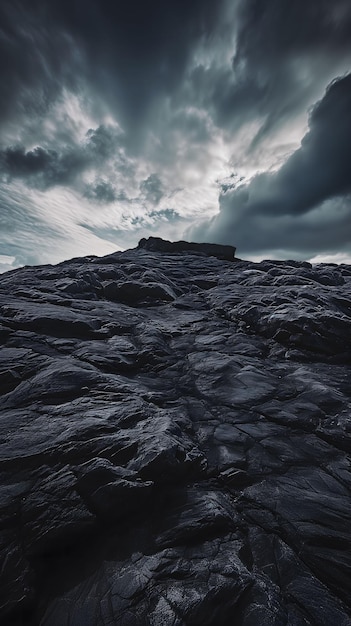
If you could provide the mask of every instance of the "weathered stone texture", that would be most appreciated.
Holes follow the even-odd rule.
[[[346,626],[351,624],[351,410],[351,267],[292,262],[230,262],[191,248],[173,251],[143,245],[137,249],[100,258],[75,259],[58,265],[19,269],[0,276],[0,475],[0,588],[1,624],[37,626],[164,626]]]

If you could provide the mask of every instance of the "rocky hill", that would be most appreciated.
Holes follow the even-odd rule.
[[[288,261],[244,262],[205,246],[169,248],[145,241],[136,249],[103,257],[77,258],[55,266],[25,267],[0,276],[0,384],[1,394],[0,473],[1,624],[55,626],[342,626],[351,625],[351,460],[351,267]]]

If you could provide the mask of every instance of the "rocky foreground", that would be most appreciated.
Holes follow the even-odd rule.
[[[166,250],[143,243],[140,248],[103,257],[78,258],[55,266],[27,267],[0,276],[0,397],[1,624],[56,626],[285,626],[345,626],[351,624],[351,412],[351,267],[275,261],[255,263],[219,258],[212,248]]]

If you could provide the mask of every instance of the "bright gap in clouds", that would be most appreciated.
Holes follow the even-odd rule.
[[[172,167],[162,162],[162,145],[157,153],[151,132],[145,141],[145,154],[141,159],[128,155],[124,136],[118,124],[105,117],[101,125],[87,113],[79,99],[66,93],[45,120],[41,120],[34,134],[41,140],[37,143],[50,155],[51,144],[60,155],[61,163],[48,166],[57,168],[56,176],[61,176],[62,184],[51,185],[52,175],[48,180],[35,172],[31,178],[7,177],[1,186],[0,197],[8,222],[2,230],[2,252],[11,256],[10,268],[24,264],[55,263],[72,256],[101,255],[136,246],[141,237],[153,234],[174,239],[181,238],[187,225],[193,221],[211,217],[217,211],[219,182],[229,176],[232,145],[226,144],[222,134],[212,128],[206,144],[198,145],[188,142],[176,128],[170,135],[177,156],[172,158]],[[22,136],[7,137],[10,144],[25,145],[24,156],[38,147],[32,140],[33,131],[23,128]],[[74,178],[72,171],[62,172],[64,157],[71,159],[73,168],[77,160],[83,159],[83,165]],[[6,260],[2,265],[3,271],[9,268]],[[92,140],[95,153],[90,154]],[[11,254],[17,245],[17,255]]]
[[[3,270],[10,269],[26,264],[37,264],[56,263],[71,257],[92,254],[103,255],[114,251],[119,248],[81,227],[77,221],[81,212],[80,201],[71,191],[63,191],[51,190],[45,193],[27,189],[23,184],[18,183],[10,189],[0,188],[0,201],[5,209],[2,213],[1,234],[2,243],[1,250],[9,253],[1,255],[3,265],[11,265]]]
[[[313,264],[325,263],[346,264],[351,264],[351,254],[345,253],[337,253],[333,254],[319,254],[309,259],[309,262]]]

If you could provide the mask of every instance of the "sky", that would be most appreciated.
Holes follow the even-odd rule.
[[[0,272],[27,264],[55,263],[68,258],[87,255],[102,255],[136,246],[140,238],[149,236],[236,245],[239,258],[306,259],[315,262],[351,262],[351,0],[128,0],[0,0]]]

